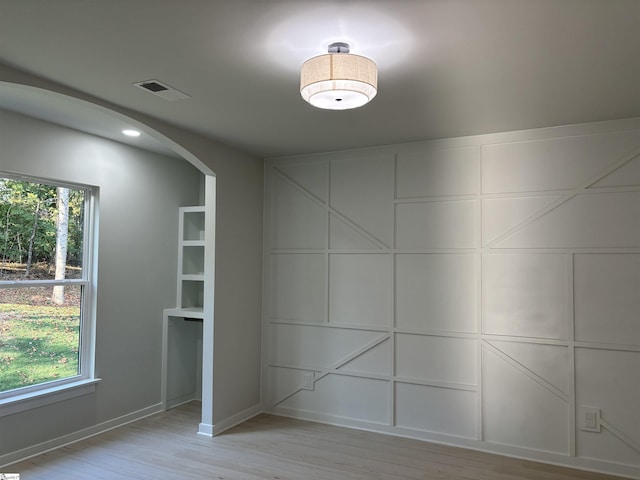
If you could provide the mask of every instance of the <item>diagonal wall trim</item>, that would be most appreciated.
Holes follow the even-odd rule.
[[[327,210],[339,220],[348,225],[362,235],[372,242],[373,242],[382,250],[389,250],[390,247],[380,240],[365,230],[353,221],[339,212],[334,208],[327,205]]]
[[[521,342],[526,341],[526,343],[545,345],[551,345],[562,346],[566,347],[571,343],[567,340],[526,337],[509,335],[503,335],[482,333],[482,338],[488,342],[495,341],[506,341]]]
[[[326,311],[338,297],[345,312],[341,324],[301,322],[310,327],[298,336],[285,335],[279,324],[301,325],[284,311],[263,314],[264,330],[277,336],[265,338],[263,390],[269,412],[438,441],[504,454],[637,478],[640,461],[640,440],[630,428],[637,416],[638,393],[635,374],[640,348],[636,341],[640,325],[631,320],[612,342],[598,332],[616,329],[616,315],[633,318],[635,301],[615,302],[633,297],[635,257],[640,251],[637,217],[640,191],[640,119],[478,136],[266,160],[265,228],[284,225],[282,232],[305,232],[324,248],[311,251],[306,243],[289,241],[286,248],[274,249],[265,236],[265,294],[289,277],[268,275],[275,254],[324,254],[324,269],[299,267],[300,280],[316,279],[325,286]],[[469,295],[451,269],[437,269],[412,261],[410,254],[474,254],[476,267],[462,272],[475,283],[475,296]],[[606,271],[595,267],[576,273],[571,261],[545,262],[545,254],[571,258],[575,255],[619,254],[628,259],[624,272],[617,264]],[[602,434],[580,432],[576,404],[589,404],[605,413]],[[361,311],[374,305],[388,289],[374,289],[368,278],[388,279],[390,321],[382,325]],[[475,209],[409,215],[401,222],[395,217],[402,212],[459,200],[475,202]],[[315,313],[314,290],[283,291],[283,304]],[[431,148],[450,149],[462,146],[474,148],[474,161],[448,163],[431,154]],[[594,304],[602,304],[589,326],[588,334],[574,338],[576,308],[584,310]],[[317,329],[335,328],[330,339],[364,335],[340,350]],[[364,255],[339,272],[329,260],[341,254]],[[289,206],[276,194],[287,191],[287,201],[304,203],[293,216],[283,216]],[[327,228],[306,232],[305,211],[320,225],[322,213]],[[475,342],[475,351],[446,349],[450,342]],[[594,286],[588,296],[575,296],[574,288],[579,281]],[[461,426],[476,425],[473,439],[455,436]],[[481,329],[493,315],[510,328]],[[299,389],[308,373],[314,376],[315,391]],[[506,300],[488,311],[486,300],[501,293]],[[377,271],[382,256],[390,258],[391,270]],[[409,236],[416,241],[399,250],[396,240]],[[497,254],[507,256],[500,271],[491,262]],[[470,377],[455,376],[460,372],[476,371],[476,386]],[[293,354],[269,358],[269,348]],[[405,283],[398,281],[398,265],[405,265]],[[273,405],[273,401],[291,391],[286,402]],[[549,303],[553,316],[536,307]],[[307,346],[326,351],[332,355],[318,355]],[[412,342],[397,343],[397,337],[412,337]],[[616,414],[614,425],[609,424],[608,411]],[[391,174],[381,157],[394,164]],[[330,289],[344,296],[329,298]],[[398,302],[404,309],[398,322]],[[448,299],[447,309],[437,303]],[[370,273],[355,275],[362,268]]]
[[[403,204],[412,204],[417,203],[421,204],[426,203],[437,203],[441,202],[454,201],[475,200],[479,197],[477,194],[463,194],[459,195],[441,195],[435,196],[415,197],[396,199],[392,202],[396,205]],[[491,195],[489,194],[485,194],[486,196]]]
[[[600,418],[600,424],[613,435],[628,446],[640,454],[640,444],[636,443],[635,441],[625,434],[616,428],[611,424],[602,418]]]
[[[561,391],[550,383],[505,353],[494,345],[483,339],[483,346],[493,353],[508,364],[528,377],[555,395],[566,403],[569,403],[569,399],[568,395]]]
[[[373,243],[382,250],[388,250],[390,247],[365,230],[354,222],[326,203],[320,200],[292,179],[275,167],[273,167],[274,172],[289,184],[298,190],[316,204],[326,209],[328,213],[332,214],[339,220],[346,224]]]
[[[509,229],[491,241],[483,248],[488,249],[493,249],[500,245],[503,242],[527,226],[534,223],[552,211],[558,208],[573,198],[579,193],[576,192],[564,196],[544,207]]]
[[[340,250],[345,250],[368,251],[372,251],[378,253],[382,247],[372,239],[368,238],[365,234],[364,236],[361,231],[353,227],[352,222],[348,221],[345,221],[345,217],[341,217],[331,214],[331,218],[333,218],[341,224],[355,233],[360,235],[375,247],[378,247],[375,249],[337,249],[330,246],[329,248],[332,252]],[[331,232],[332,228],[330,226],[330,239],[331,237]]]
[[[285,180],[291,185],[295,187],[306,196],[317,201],[318,205],[324,206],[325,202],[322,199],[315,195],[310,191],[284,172],[278,167],[274,166],[273,171],[277,173],[281,178]]]
[[[485,197],[481,198],[480,210],[479,215],[481,218],[481,226],[482,246],[486,248],[490,246],[497,238],[495,232],[490,232],[491,225],[491,217],[489,211],[485,212],[485,206],[489,207],[492,202],[508,200],[514,206],[522,202],[536,202],[543,201],[545,204],[539,204],[527,214],[523,215],[517,215],[520,217],[517,222],[510,227],[505,227],[508,229],[517,227],[520,223],[525,221],[538,213],[543,209],[551,206],[554,202],[558,201],[562,198],[557,195],[530,195],[515,197]],[[509,215],[504,216],[503,211],[500,216],[499,221],[509,220]],[[499,236],[506,233],[503,229],[496,234]]]
[[[371,378],[373,375],[357,375],[337,370],[367,352],[371,350],[385,341],[390,339],[390,335],[386,334],[370,342],[333,364],[328,368],[320,370],[312,369],[320,374],[313,378],[314,386],[317,382],[331,374],[340,374],[348,376],[356,376],[366,378]],[[278,401],[273,404],[274,407],[282,403],[304,389],[301,387],[289,394],[284,398]]]
[[[348,377],[375,380],[388,381],[389,375],[382,375],[367,373],[360,373],[335,369],[328,370],[311,367],[269,363],[269,367],[294,370],[306,372],[322,372],[322,375],[314,378],[313,381],[314,386],[316,382],[330,375],[338,375],[344,377]],[[284,398],[273,402],[272,407],[275,407],[279,405],[303,390],[308,392],[307,388],[300,387],[291,393],[286,394]],[[411,383],[429,386],[438,386],[442,388],[448,388],[458,390],[472,391],[464,386],[458,388],[457,386],[437,385],[407,381],[402,383]]]
[[[583,183],[583,184],[555,202],[552,203],[513,227],[489,243],[485,248],[491,249],[494,248],[525,227],[535,222],[580,194],[587,193],[597,193],[588,190],[591,186],[600,181],[635,158],[640,154],[640,147],[629,155],[625,155],[623,158],[612,164],[603,172]],[[619,189],[614,190],[619,192]]]
[[[480,388],[476,385],[472,385],[459,383],[449,383],[430,380],[418,379],[406,377],[395,376],[394,381],[398,383],[425,386],[453,390],[473,392],[478,392]]]
[[[358,372],[349,370],[335,369],[328,370],[318,366],[302,365],[295,365],[271,362],[267,364],[268,367],[293,370],[297,371],[318,373],[326,371],[331,375],[337,375],[347,377],[361,378],[388,381],[390,377],[386,374],[382,374]],[[414,382],[405,382],[408,383],[413,383],[417,384],[430,385],[424,382],[420,383],[418,379]]]
[[[273,402],[272,407],[276,407],[290,398],[294,396],[305,389],[301,387],[297,387],[294,391],[287,394],[282,398]],[[294,367],[278,366],[276,367],[281,368],[296,368]],[[308,371],[309,370],[303,369],[304,371]],[[268,365],[271,366],[275,366],[273,365]]]
[[[333,329],[352,330],[358,330],[376,332],[387,332],[389,328],[380,326],[372,326],[355,324],[335,323],[317,323],[298,321],[294,319],[287,319],[272,317],[268,318],[270,324],[288,325],[313,327]]]
[[[394,329],[395,333],[411,335],[427,336],[432,337],[454,338],[458,338],[477,339],[478,334],[474,332],[451,331],[431,330],[421,330],[406,328],[398,327]]]
[[[348,363],[364,354],[390,338],[390,335],[386,334],[370,342],[364,346],[353,352],[347,356],[336,362],[331,366],[329,370],[336,370],[344,366]],[[316,380],[318,380],[327,375],[323,375]]]
[[[630,154],[625,156],[617,162],[612,165],[602,173],[588,181],[583,188],[586,189],[591,188],[597,183],[604,179],[611,174],[633,160],[640,155],[640,146]]]

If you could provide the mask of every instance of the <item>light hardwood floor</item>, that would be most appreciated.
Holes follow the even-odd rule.
[[[213,439],[195,434],[201,407],[196,403],[192,403],[10,466],[3,470],[21,474],[21,480],[51,480],[102,479],[106,480],[147,479],[279,480],[442,479],[480,480],[611,480],[617,477],[584,472],[402,438],[262,414]]]

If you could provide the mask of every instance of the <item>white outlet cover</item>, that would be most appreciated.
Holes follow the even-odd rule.
[[[590,407],[580,406],[578,413],[578,424],[579,428],[583,431],[596,432],[601,432],[600,413],[600,409],[595,407]]]
[[[314,374],[312,373],[303,373],[302,380],[302,388],[308,390],[314,390],[314,381],[313,383]]]

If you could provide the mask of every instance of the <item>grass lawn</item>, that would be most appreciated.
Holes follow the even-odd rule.
[[[9,303],[11,299],[0,299],[0,392],[76,375],[78,371],[78,356],[80,309],[74,301],[61,306],[40,304],[44,302],[21,301],[17,303]],[[49,287],[24,289],[20,290],[30,290],[29,297],[48,296]],[[1,289],[5,291],[14,289]]]

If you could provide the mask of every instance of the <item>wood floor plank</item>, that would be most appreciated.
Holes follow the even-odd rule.
[[[200,405],[195,402],[154,416],[10,466],[10,471],[21,473],[21,480],[149,480],[153,479],[234,480],[374,480],[613,480],[619,477],[586,472],[409,439],[262,414],[214,438],[197,435],[196,430],[200,417]]]

